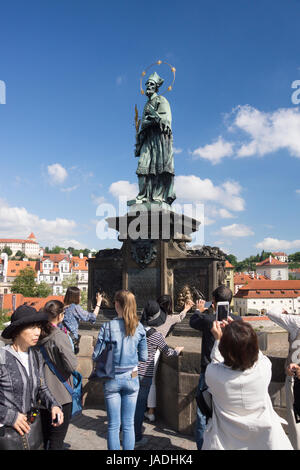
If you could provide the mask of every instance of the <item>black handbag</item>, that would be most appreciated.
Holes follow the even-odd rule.
[[[299,423],[300,421],[300,380],[296,377],[294,377],[293,392],[294,398],[293,409],[296,423]]]
[[[95,362],[94,368],[88,380],[109,379],[115,379],[114,351],[115,347],[115,342],[111,342],[111,332],[110,321],[108,327],[109,329],[109,341],[106,341],[106,346],[98,357]],[[105,338],[106,327],[103,334]]]
[[[24,433],[22,437],[12,426],[4,426],[0,427],[0,450],[43,450],[43,434],[42,429],[41,418],[40,413],[38,413],[33,423],[30,424],[30,430],[28,434]]]
[[[196,397],[196,401],[199,408],[202,414],[206,417],[206,421],[212,417],[213,410],[212,397],[211,393],[208,391],[208,387],[207,386],[202,389],[203,390],[198,390]]]

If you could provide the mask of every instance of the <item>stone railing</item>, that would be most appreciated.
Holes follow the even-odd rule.
[[[196,415],[196,405],[195,396],[200,373],[201,347],[201,336],[195,337],[171,336],[165,339],[170,347],[184,346],[183,353],[178,357],[168,358],[161,356],[156,378],[157,396],[157,414],[162,421],[173,430],[188,435],[193,435]],[[260,348],[270,359],[272,363],[272,380],[270,384],[269,391],[274,408],[284,418],[286,405],[284,385],[285,377],[284,365],[288,350],[288,344],[287,331],[270,331],[266,333],[258,332],[258,336]],[[98,334],[97,330],[80,330],[81,337],[77,368],[83,377],[83,402],[85,407],[105,409],[102,383],[87,380],[93,368],[92,355]]]

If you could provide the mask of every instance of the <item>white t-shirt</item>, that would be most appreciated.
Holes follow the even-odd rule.
[[[29,375],[29,353],[27,352],[18,351],[17,354],[20,361],[25,368],[28,375]]]

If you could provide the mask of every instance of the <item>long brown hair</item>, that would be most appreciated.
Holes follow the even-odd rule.
[[[70,286],[72,287],[68,287],[64,299],[64,305],[79,304],[80,300],[80,290],[79,288],[75,286]]]
[[[258,339],[256,333],[250,324],[246,322],[237,320],[227,325],[224,329],[219,345],[219,349],[224,359],[224,364],[235,370],[239,370],[243,371],[253,366],[257,360],[259,352]]]
[[[134,336],[136,328],[139,322],[137,314],[137,310],[136,301],[135,297],[133,293],[127,290],[121,290],[116,292],[114,301],[118,301],[123,311],[123,320],[124,318],[126,336]]]

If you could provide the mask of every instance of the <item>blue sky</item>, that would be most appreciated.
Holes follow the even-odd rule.
[[[0,105],[0,237],[26,237],[32,230],[42,245],[61,245],[99,249],[121,245],[115,240],[99,240],[96,233],[97,222],[96,209],[100,202],[118,206],[118,196],[126,194],[130,197],[135,194],[137,181],[135,173],[138,160],[134,156],[134,105],[142,112],[145,100],[139,91],[139,79],[143,69],[159,59],[176,66],[176,80],[172,92],[166,95],[172,107],[174,140],[177,203],[204,203],[206,220],[204,232],[204,244],[217,245],[241,259],[264,249],[291,252],[300,251],[299,221],[300,185],[300,120],[299,105],[292,102],[292,83],[300,79],[299,30],[300,0],[220,0],[154,1],[50,0],[11,1],[1,5],[0,22],[0,80],[6,84],[6,103]],[[153,68],[169,83],[172,77],[167,66]]]

